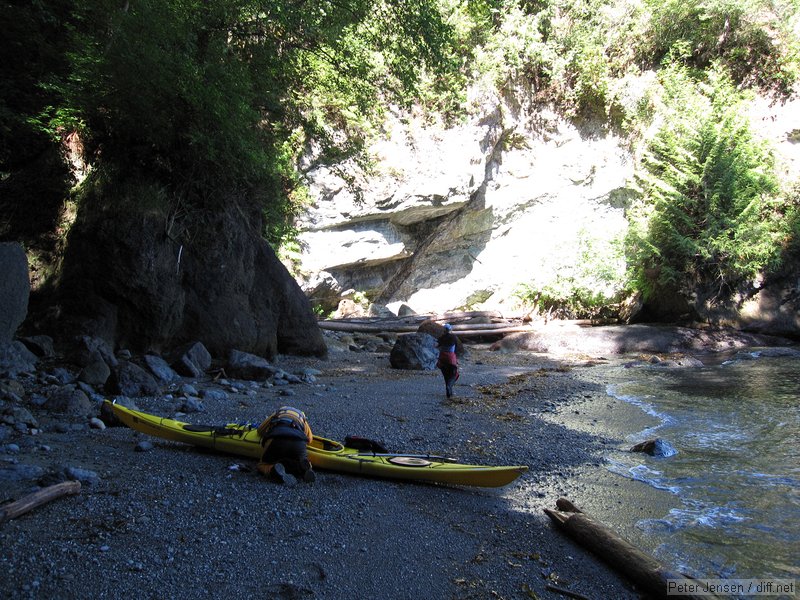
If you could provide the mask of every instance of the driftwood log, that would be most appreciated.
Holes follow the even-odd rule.
[[[412,315],[401,317],[374,317],[334,319],[317,321],[320,329],[358,333],[412,333],[418,331],[421,324],[426,321],[451,324],[455,333],[460,337],[472,337],[497,335],[502,336],[509,333],[527,332],[536,331],[538,326],[547,326],[547,321],[533,321],[528,314],[504,314],[494,311],[473,311],[438,314]],[[597,322],[590,320],[565,320],[552,322],[553,325],[587,327],[596,326]],[[475,322],[476,320],[489,321],[489,322]]]
[[[437,314],[411,315],[403,317],[389,318],[355,318],[324,320],[318,322],[319,327],[326,330],[356,333],[416,333],[425,321],[451,324],[454,332],[460,337],[492,336],[532,330],[530,323],[521,316],[504,315],[495,311],[472,311]]]
[[[372,323],[340,321],[321,321],[317,323],[321,329],[359,333],[383,333],[387,332],[400,333],[412,333],[418,331],[419,325],[410,325],[399,323],[376,322]],[[453,331],[460,337],[495,335],[501,335],[509,333],[534,331],[530,325],[518,325],[498,323],[496,324],[473,324],[453,325]]]
[[[579,544],[594,553],[637,585],[649,595],[658,598],[701,600],[711,600],[717,597],[711,594],[698,594],[678,595],[674,591],[681,584],[697,587],[699,582],[679,573],[671,572],[652,556],[638,549],[601,523],[584,513],[568,500],[563,497],[556,502],[558,510],[544,509],[547,515],[566,533]],[[670,584],[674,587],[671,595],[667,594]]]
[[[39,506],[65,495],[74,495],[80,492],[81,485],[79,481],[66,481],[42,489],[27,495],[20,499],[0,507],[0,523],[16,518],[30,511]]]

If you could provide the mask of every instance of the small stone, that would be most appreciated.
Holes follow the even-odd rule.
[[[192,385],[187,383],[180,386],[180,391],[183,395],[188,397],[191,396],[195,397],[199,396],[198,390]]]
[[[97,473],[93,471],[76,467],[65,467],[64,473],[68,479],[80,481],[82,484],[89,485],[94,485],[99,483],[101,479]]]

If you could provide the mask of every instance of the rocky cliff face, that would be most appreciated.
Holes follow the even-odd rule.
[[[71,231],[58,282],[43,302],[47,308],[33,317],[44,332],[60,332],[65,336],[88,334],[105,340],[112,348],[164,352],[186,342],[201,341],[214,356],[226,357],[232,348],[271,358],[278,353],[324,356],[327,350],[308,300],[261,236],[261,217],[257,208],[248,209],[234,198],[219,201],[219,206],[194,217],[194,223],[162,212],[148,197],[148,186],[141,186],[131,193],[112,196],[107,192],[83,202],[77,220]],[[56,321],[47,324],[44,314]]]
[[[302,229],[304,289],[327,309],[335,307],[343,292],[352,289],[363,292],[377,304],[406,303],[419,313],[460,308],[510,308],[513,289],[524,283],[546,284],[560,277],[571,277],[589,252],[612,254],[610,245],[625,232],[624,212],[634,163],[622,140],[610,134],[582,131],[553,114],[500,104],[457,128],[424,127],[420,122],[395,116],[387,126],[387,138],[374,147],[379,171],[370,178],[362,176],[363,201],[359,203],[340,177],[329,168],[316,168],[308,173],[315,204],[300,223]]]
[[[513,291],[522,283],[538,288],[585,276],[588,271],[605,270],[606,278],[590,282],[610,296],[625,267],[618,244],[627,230],[625,211],[630,198],[635,157],[625,140],[605,131],[579,128],[555,114],[511,99],[483,101],[484,110],[462,125],[446,128],[425,124],[415,116],[395,115],[387,122],[385,138],[373,147],[378,171],[370,176],[350,169],[363,196],[359,201],[334,169],[319,166],[307,172],[315,204],[299,222],[304,251],[300,258],[301,285],[314,302],[331,311],[354,290],[365,294],[377,307],[407,304],[417,312],[439,312],[456,309],[508,310],[514,305]],[[759,98],[753,102],[751,118],[755,129],[777,149],[782,177],[795,181],[800,174],[800,101],[776,105]],[[757,298],[748,300],[749,313],[726,313],[726,320],[754,323],[752,304],[766,305]],[[781,281],[777,296],[797,295],[798,281]],[[781,328],[800,329],[794,309],[791,315],[780,315]],[[757,323],[771,320],[761,312]]]

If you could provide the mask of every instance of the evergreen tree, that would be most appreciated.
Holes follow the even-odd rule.
[[[764,144],[755,139],[742,109],[742,97],[722,69],[716,68],[708,72],[706,82],[696,82],[684,66],[674,64],[661,73],[665,96],[660,128],[648,144],[638,177],[642,198],[631,214],[632,226],[629,238],[629,260],[636,285],[648,296],[661,291],[677,291],[687,294],[696,287],[714,287],[721,291],[730,291],[775,263],[787,233],[778,197],[778,186],[773,170],[773,158]]]

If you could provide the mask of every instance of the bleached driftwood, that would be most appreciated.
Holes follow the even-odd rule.
[[[543,509],[550,518],[577,543],[591,551],[611,566],[619,571],[649,594],[659,598],[702,600],[710,600],[717,597],[712,594],[667,595],[669,583],[675,586],[686,584],[697,586],[698,582],[679,573],[672,572],[650,555],[638,549],[609,528],[583,512],[567,499],[562,498],[557,501],[557,510]]]
[[[73,495],[79,493],[81,486],[80,481],[66,481],[42,489],[27,495],[20,499],[0,507],[0,523],[16,518],[42,505],[65,495]]]

